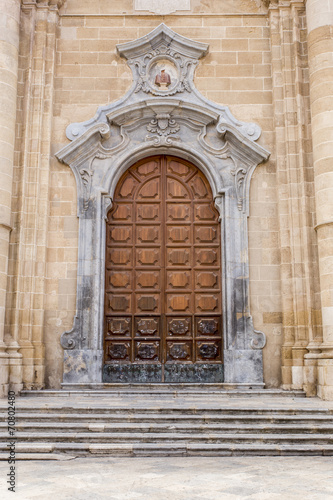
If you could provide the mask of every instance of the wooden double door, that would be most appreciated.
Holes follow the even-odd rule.
[[[221,244],[220,227],[209,184],[202,172],[192,164],[184,160],[169,156],[154,156],[138,162],[125,173],[117,185],[112,208],[108,214],[106,230],[106,268],[103,382],[223,382],[222,355],[221,281]]]

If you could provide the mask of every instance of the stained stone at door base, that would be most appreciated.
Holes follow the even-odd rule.
[[[166,364],[164,368],[164,381],[167,383],[218,383],[223,382],[223,364],[180,364]]]
[[[104,365],[103,370],[103,383],[162,383],[163,381],[166,383],[223,383],[223,365],[219,364],[183,364],[177,363],[164,365],[164,381],[163,378],[162,364],[134,364]]]
[[[103,370],[103,382],[126,383],[132,382],[141,383],[158,383],[162,381],[162,364],[134,364],[104,365]]]

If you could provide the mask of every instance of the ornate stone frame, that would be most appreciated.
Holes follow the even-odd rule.
[[[265,334],[254,330],[249,305],[248,240],[247,223],[250,180],[255,167],[269,157],[269,152],[256,143],[261,131],[256,124],[240,122],[233,117],[228,108],[208,101],[196,89],[193,82],[194,71],[199,59],[207,53],[208,45],[184,38],[162,24],[149,34],[137,40],[117,46],[119,54],[127,59],[133,73],[133,86],[120,101],[99,108],[94,118],[84,123],[74,123],[67,128],[67,136],[72,142],[56,154],[58,160],[70,166],[76,178],[78,198],[79,237],[77,295],[77,311],[73,328],[62,335],[61,342],[64,349],[64,371],[63,386],[102,384],[105,257],[105,221],[117,183],[123,173],[138,160],[155,154],[168,154],[189,160],[205,174],[211,186],[216,205],[221,218],[224,349],[224,379],[226,383],[263,385],[262,350],[265,344]],[[178,79],[172,88],[160,91],[149,78],[148,69],[152,59],[174,61]]]

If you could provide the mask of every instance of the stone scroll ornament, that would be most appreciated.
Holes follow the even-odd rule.
[[[75,176],[78,195],[79,241],[76,319],[72,330],[64,333],[61,342],[65,351],[66,371],[63,382],[101,382],[103,353],[102,346],[105,276],[105,217],[112,204],[112,197],[118,181],[125,171],[138,160],[157,154],[168,154],[191,161],[203,172],[210,184],[221,221],[222,235],[223,328],[224,332],[223,358],[225,382],[262,384],[262,349],[265,344],[265,334],[254,329],[249,307],[249,284],[247,218],[249,214],[249,192],[251,176],[257,165],[267,160],[270,153],[257,142],[261,133],[260,126],[235,119],[228,107],[207,100],[194,86],[194,72],[200,61],[208,53],[208,45],[181,36],[162,23],[142,38],[117,45],[118,54],[126,60],[133,73],[132,87],[120,100],[98,108],[96,115],[90,120],[69,125],[66,131],[69,142],[56,155],[59,161],[70,166]],[[156,347],[142,345],[140,356],[155,356]],[[214,349],[209,344],[201,346],[203,355],[214,357]],[[82,360],[79,371],[75,371],[74,354]],[[186,356],[176,346],[173,350],[173,356]],[[209,327],[214,330],[213,322]]]

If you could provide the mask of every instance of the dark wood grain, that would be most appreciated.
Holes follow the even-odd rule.
[[[203,363],[222,364],[221,271],[220,227],[209,184],[202,172],[187,161],[167,156],[157,156],[140,161],[130,168],[119,181],[114,197],[113,207],[108,214],[106,232],[106,282],[105,305],[104,360],[106,365],[136,363],[165,365],[174,363],[197,364]]]

